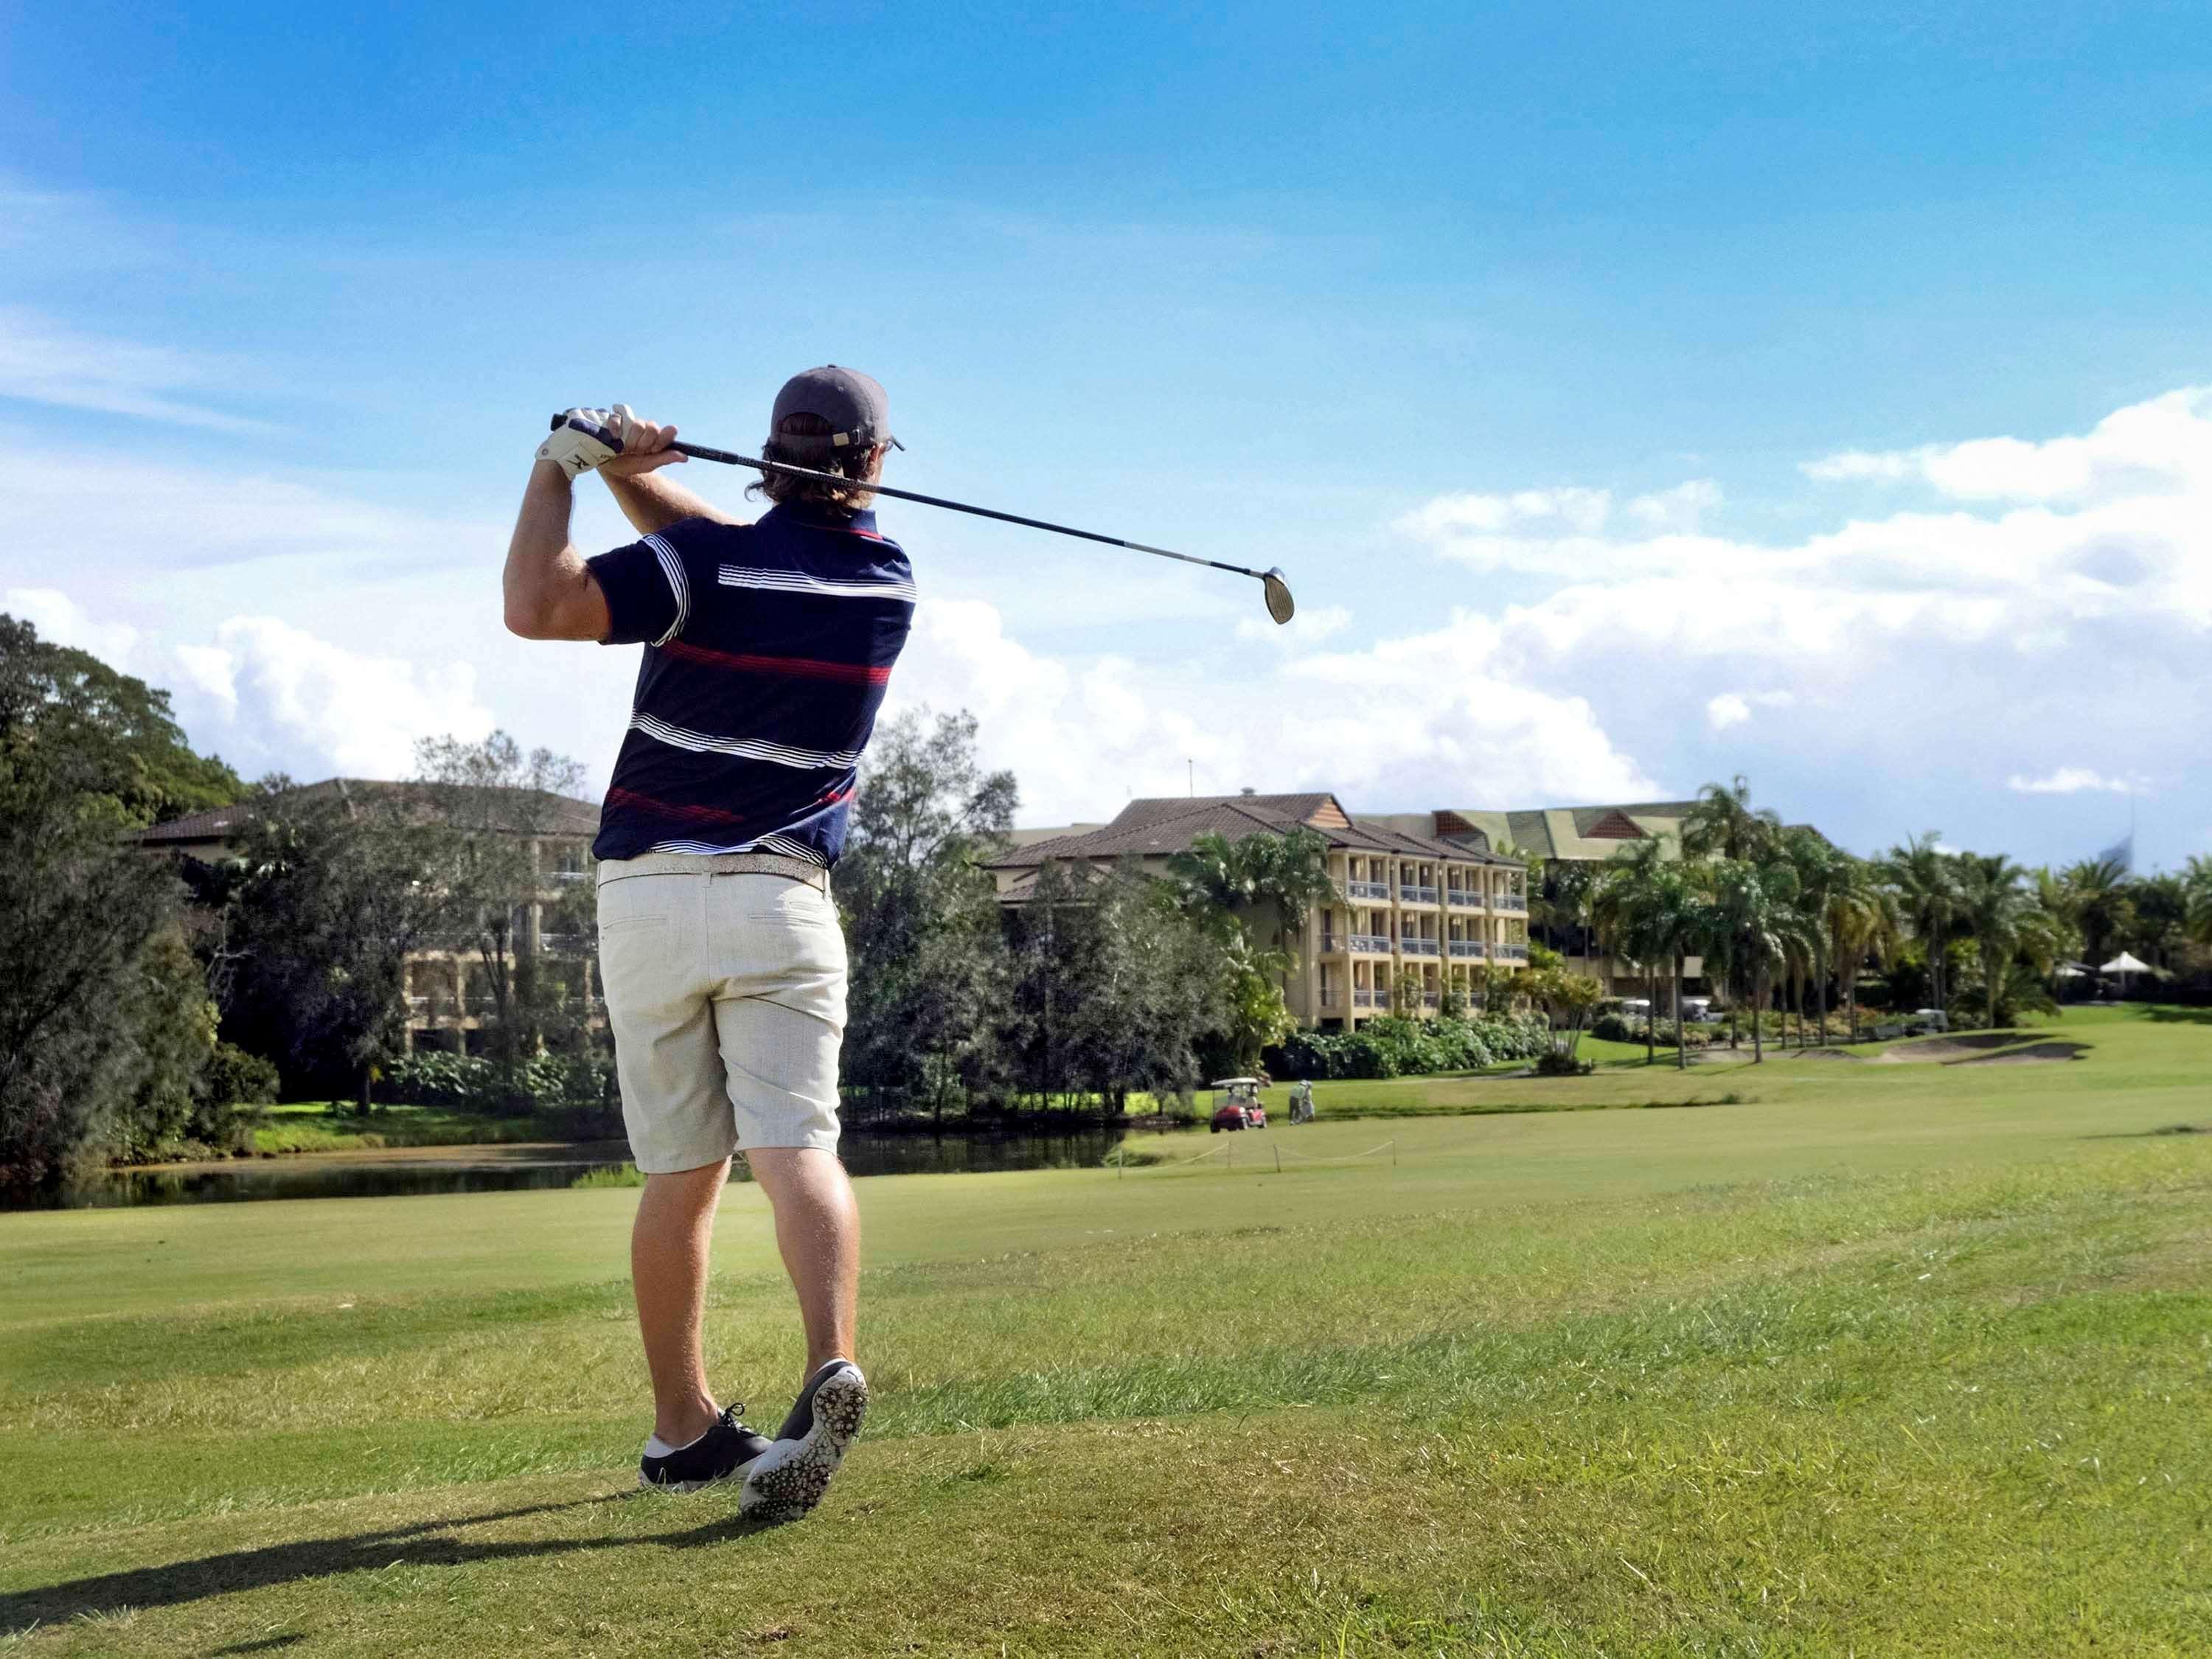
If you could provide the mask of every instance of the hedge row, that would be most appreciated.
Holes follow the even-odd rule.
[[[1527,1015],[1498,1018],[1443,1018],[1421,1023],[1395,1017],[1376,1018],[1353,1033],[1297,1033],[1269,1057],[1271,1075],[1323,1080],[1380,1079],[1474,1069],[1500,1061],[1534,1059],[1550,1048],[1550,1037],[1541,1017]]]
[[[616,1100],[612,1061],[602,1056],[562,1056],[544,1052],[518,1066],[504,1066],[485,1058],[427,1049],[398,1060],[385,1069],[377,1093],[388,1101],[499,1114],[513,1114],[604,1105]]]

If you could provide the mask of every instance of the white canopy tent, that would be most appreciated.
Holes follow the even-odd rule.
[[[2131,953],[2123,951],[2118,956],[2104,964],[2100,971],[2107,974],[2117,973],[2120,977],[2120,994],[2124,998],[2127,994],[2129,975],[2152,971],[2149,965],[2135,957]]]

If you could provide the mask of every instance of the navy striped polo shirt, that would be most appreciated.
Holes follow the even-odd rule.
[[[787,503],[747,526],[692,519],[589,561],[611,614],[605,644],[645,644],[629,726],[616,763],[593,851],[603,860],[654,853],[773,852],[830,867],[842,853],[859,763],[910,625],[915,595],[911,568],[902,550],[877,532],[872,512],[849,515]]]

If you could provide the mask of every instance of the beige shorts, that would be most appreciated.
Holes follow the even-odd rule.
[[[715,872],[706,859],[665,854],[601,862],[599,872],[599,957],[628,1134],[638,1169],[662,1174],[711,1164],[744,1148],[837,1146],[838,1060],[846,1009],[847,953],[834,902],[820,888],[771,873]]]

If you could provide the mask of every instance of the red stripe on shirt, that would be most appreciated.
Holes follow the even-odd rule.
[[[678,659],[734,672],[832,681],[852,684],[887,685],[890,667],[763,655],[723,653],[677,639],[658,648]]]
[[[621,787],[611,787],[606,793],[606,803],[663,817],[692,822],[740,826],[746,821],[743,815],[703,805],[682,805],[664,802]]]

